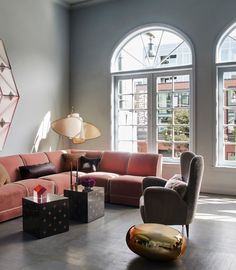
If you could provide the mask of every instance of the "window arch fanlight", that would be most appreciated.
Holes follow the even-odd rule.
[[[151,25],[140,29],[131,33],[124,38],[115,49],[111,60],[112,86],[113,91],[112,105],[113,109],[112,118],[113,123],[112,136],[114,149],[120,151],[143,152],[157,152],[163,154],[165,160],[172,161],[179,157],[182,152],[193,148],[193,125],[192,116],[193,108],[192,103],[193,92],[192,85],[193,51],[191,43],[185,35],[170,27],[160,25],[156,26]]]
[[[234,24],[226,30],[220,38],[217,44],[216,51],[216,63],[231,62],[236,62],[236,23]]]
[[[216,48],[216,62],[217,84],[217,116],[216,114],[217,120],[217,153],[216,166],[236,166],[236,22],[223,33],[218,42]]]
[[[158,27],[152,26],[154,27],[145,27],[128,35],[117,47],[113,54],[111,65],[111,72],[116,72],[133,70],[152,69],[166,67],[183,66],[192,64],[192,50],[190,44],[186,37],[169,27],[160,26]]]

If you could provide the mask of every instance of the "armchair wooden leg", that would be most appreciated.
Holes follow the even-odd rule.
[[[187,238],[189,238],[189,225],[185,225],[186,229]]]

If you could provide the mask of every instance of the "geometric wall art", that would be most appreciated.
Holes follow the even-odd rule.
[[[19,99],[19,95],[15,82],[12,72],[9,60],[2,40],[0,40],[0,150],[2,150],[4,146],[12,121],[16,108]]]

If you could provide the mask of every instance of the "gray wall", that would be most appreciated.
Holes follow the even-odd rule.
[[[69,10],[58,1],[48,0],[42,0],[38,1],[32,0],[0,0],[0,37],[4,42],[13,71],[14,77],[19,90],[20,99],[4,149],[0,153],[0,155],[6,155],[18,153],[30,152],[42,121],[47,113],[51,113],[51,120],[64,116],[69,111]],[[50,130],[46,139],[42,139],[39,144],[38,151],[43,150],[56,149],[59,135]],[[49,124],[44,122],[44,126]]]
[[[176,1],[170,0],[118,0],[110,3],[105,3],[94,6],[73,10],[71,20],[72,32],[71,41],[71,103],[80,113],[84,119],[93,122],[102,131],[102,136],[83,145],[81,147],[88,148],[111,149],[111,92],[110,61],[113,50],[119,42],[127,33],[140,26],[155,23],[165,24],[176,27],[187,35],[192,41],[195,48],[196,60],[196,91],[195,108],[196,112],[195,119],[196,126],[195,131],[196,142],[195,147],[196,152],[203,155],[205,159],[205,172],[202,190],[210,192],[236,194],[236,180],[235,175],[236,169],[214,168],[214,156],[215,142],[214,138],[216,121],[215,116],[215,83],[214,50],[218,35],[222,33],[224,29],[236,20],[236,4],[235,0],[224,1],[220,0],[180,0]],[[164,164],[164,175],[174,172],[175,168]]]

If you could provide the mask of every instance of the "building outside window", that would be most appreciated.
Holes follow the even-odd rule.
[[[217,117],[218,121],[217,130],[217,156],[216,165],[221,166],[236,166],[236,25],[233,25],[223,34],[218,43],[216,53],[217,79]]]
[[[112,102],[113,108],[113,149],[120,151],[143,152],[155,152],[163,154],[165,160],[173,161],[178,158],[183,151],[191,150],[193,146],[193,116],[193,103],[192,70],[193,66],[192,51],[190,44],[180,33],[173,29],[161,27],[150,27],[142,29],[131,34],[120,43],[113,54],[111,71],[113,80],[113,98]]]

